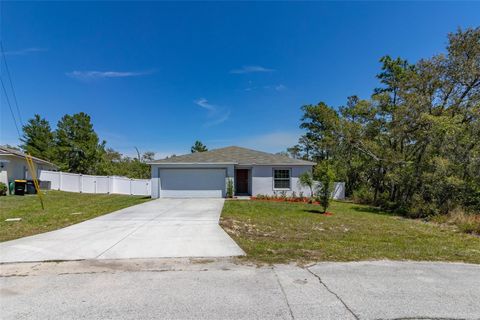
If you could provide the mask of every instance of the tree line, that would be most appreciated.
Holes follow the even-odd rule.
[[[377,76],[380,84],[366,100],[356,96],[348,97],[345,105],[338,108],[322,103],[302,106],[301,128],[306,131],[298,143],[287,150],[292,157],[307,159],[331,167],[337,179],[346,182],[347,195],[363,202],[371,203],[417,217],[447,213],[459,207],[468,211],[480,212],[480,28],[470,28],[449,34],[445,54],[439,54],[412,64],[403,58],[381,57],[381,69]]]
[[[105,140],[100,140],[92,125],[90,115],[81,112],[71,115],[64,115],[58,122],[55,130],[52,129],[48,121],[37,114],[23,126],[23,135],[21,139],[21,149],[33,156],[47,160],[57,165],[60,171],[84,174],[97,175],[116,175],[143,179],[150,178],[150,167],[146,162],[154,160],[154,152],[148,151],[142,154],[137,150],[137,157],[124,156],[119,152],[107,147]]]

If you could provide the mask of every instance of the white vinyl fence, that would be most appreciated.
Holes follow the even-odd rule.
[[[334,186],[332,193],[332,198],[336,200],[344,200],[345,198],[345,182],[336,182],[335,181]]]
[[[105,194],[109,193],[135,195],[140,195],[151,196],[151,179],[132,179],[124,177],[114,176],[97,176],[77,174],[70,173],[41,170],[39,176],[39,181],[50,181],[50,189],[72,192],[93,193],[101,193]]]
[[[335,200],[345,200],[345,182],[334,182],[334,184],[333,189],[331,194],[331,198]],[[315,181],[314,186],[314,191],[315,193],[317,189],[320,185],[321,187],[321,183],[317,181]]]

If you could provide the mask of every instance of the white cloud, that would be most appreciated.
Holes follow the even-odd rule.
[[[128,72],[120,71],[74,71],[67,73],[66,72],[67,76],[77,79],[82,80],[104,79],[107,78],[116,78],[133,77],[146,75],[152,72],[136,72],[126,71]]]
[[[155,154],[154,159],[157,160],[164,159],[173,155],[182,155],[188,153],[187,151],[158,151],[160,152],[155,152]]]
[[[29,48],[27,48],[10,51],[5,51],[4,54],[7,55],[26,55],[32,53],[49,51],[45,48],[31,47]]]
[[[194,100],[194,103],[202,108],[207,110],[208,112],[207,116],[209,120],[203,124],[206,127],[208,127],[220,124],[224,122],[229,118],[230,114],[230,110],[224,107],[211,104],[206,98],[201,98]]]
[[[272,69],[266,68],[262,66],[242,66],[242,67],[238,69],[234,69],[229,72],[232,74],[240,74],[257,73],[272,72],[276,70]]]
[[[209,103],[207,99],[203,98],[200,98],[194,101],[194,103],[195,103],[201,107],[210,111],[215,111],[216,109],[216,107],[210,104]]]
[[[227,110],[224,114],[213,120],[205,123],[204,126],[208,127],[220,124],[224,122],[229,119],[230,114],[230,110]]]
[[[280,84],[270,84],[259,86],[253,84],[251,80],[250,82],[249,80],[247,88],[242,89],[247,92],[251,92],[259,90],[274,90],[278,92],[280,92],[286,90],[287,88],[284,84],[278,83]]]
[[[269,85],[262,87],[265,89],[272,89],[279,92],[282,91],[286,90],[288,88],[284,85],[282,84],[278,84],[276,85]]]

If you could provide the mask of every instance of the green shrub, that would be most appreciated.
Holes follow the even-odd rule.
[[[327,163],[320,163],[315,169],[315,178],[320,182],[318,186],[318,191],[316,194],[316,200],[319,202],[323,209],[325,213],[330,203],[331,194],[333,190],[334,184],[334,172]]]
[[[0,182],[0,196],[5,196],[7,194],[8,188],[6,184],[2,182]]]
[[[228,178],[227,183],[227,198],[233,198],[234,191],[233,180],[230,178]]]
[[[440,211],[434,202],[425,201],[423,198],[417,195],[414,195],[412,201],[412,202],[407,210],[405,210],[405,216],[412,218],[425,218],[434,216],[440,214]]]
[[[314,194],[313,189],[315,185],[315,182],[312,173],[308,171],[306,171],[299,176],[299,182],[300,186],[304,187],[308,187],[310,191],[310,197],[313,197]]]
[[[457,225],[460,231],[467,233],[480,235],[480,222],[478,219],[475,223],[475,221],[459,223]]]
[[[372,191],[367,187],[366,186],[362,186],[355,190],[354,190],[352,195],[352,199],[355,203],[364,204],[373,204],[373,200],[374,196]]]
[[[463,205],[463,206],[472,212],[480,212],[480,187],[476,187],[471,185],[466,185],[462,191],[462,196],[461,194]]]

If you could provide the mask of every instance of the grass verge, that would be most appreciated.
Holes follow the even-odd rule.
[[[283,263],[295,261],[301,263],[324,261],[349,261],[387,259],[396,260],[458,261],[473,263],[480,263],[480,237],[461,233],[456,228],[399,217],[367,206],[343,202],[333,202],[328,211],[333,212],[332,217],[320,214],[319,207],[311,204],[258,201],[226,201],[221,218],[221,225],[248,255],[244,259],[261,263]]]
[[[41,233],[58,229],[127,207],[149,201],[150,197],[122,195],[92,194],[61,192],[62,191],[44,191],[45,210],[41,209],[40,203],[36,195],[14,196],[6,196],[0,197],[0,241],[5,241]],[[21,221],[5,222],[9,218],[21,218]]]

